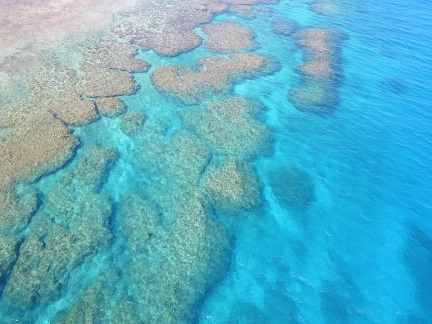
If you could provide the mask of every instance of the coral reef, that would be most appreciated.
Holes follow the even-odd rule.
[[[211,157],[211,152],[198,137],[191,132],[184,130],[179,130],[166,139],[157,139],[149,138],[143,141],[136,150],[139,161],[139,165],[145,166],[145,170],[142,170],[152,185],[153,190],[160,189],[162,192],[167,184],[173,187],[179,187],[185,190],[189,188],[194,188],[198,185],[201,174]]]
[[[295,36],[299,45],[304,52],[305,63],[297,67],[296,71],[302,74],[302,78],[300,83],[289,91],[289,99],[296,109],[303,111],[308,111],[318,113],[329,113],[338,102],[337,88],[340,75],[338,58],[339,54],[339,43],[344,39],[343,35],[336,31],[331,29],[321,28],[308,28],[298,32]]]
[[[234,21],[230,20],[221,23],[205,25],[202,29],[208,36],[205,46],[219,53],[227,53],[243,51],[248,51],[254,49],[257,45],[254,41],[254,33],[249,29],[240,25]]]
[[[10,128],[0,137],[0,173],[2,177],[0,184],[0,215],[1,225],[0,232],[7,228],[14,227],[15,222],[21,228],[36,207],[37,203],[35,194],[32,198],[25,198],[21,202],[19,196],[15,195],[13,189],[16,183],[24,181],[29,182],[34,180],[44,174],[52,171],[58,168],[71,158],[78,142],[69,132],[66,126],[56,119],[47,112],[45,114],[39,113],[39,115],[24,121]]]
[[[126,107],[124,103],[119,98],[115,97],[106,97],[104,98],[96,98],[95,103],[98,110],[101,115],[105,117],[114,117],[122,114],[126,111]]]
[[[134,302],[138,303],[139,315],[144,322],[155,323],[189,323],[197,316],[194,306],[202,300],[209,287],[220,279],[220,272],[228,263],[229,237],[223,228],[212,220],[209,211],[197,194],[184,194],[180,200],[174,199],[163,208],[175,214],[175,223],[169,228],[164,228],[155,216],[157,212],[151,209],[149,203],[134,194],[124,198],[122,205],[122,211],[124,226],[127,230],[128,236],[132,241],[132,245],[136,246],[134,239],[142,237],[144,250],[134,249],[134,257],[129,266],[129,274]]]
[[[270,185],[274,194],[281,205],[291,210],[303,210],[309,206],[309,204],[315,201],[315,186],[310,176],[303,170],[295,166],[282,166],[275,169],[270,176]]]
[[[0,236],[0,257],[1,255],[0,262],[0,292],[2,287],[5,277],[8,273],[10,268],[17,258],[17,254],[16,251],[18,247],[20,240],[18,237],[4,237]]]
[[[336,91],[333,84],[313,82],[311,82],[304,85],[296,86],[290,89],[289,94],[289,98],[294,107],[300,111],[308,112],[312,112],[320,114],[327,113],[331,112],[333,108],[337,103],[338,99]]]
[[[237,212],[243,209],[249,209],[257,206],[261,201],[260,188],[256,174],[251,166],[234,159],[226,159],[219,166],[211,165],[207,168],[203,177],[201,183],[208,197],[215,207],[226,212]]]
[[[135,135],[141,132],[144,125],[144,124],[146,117],[144,114],[140,113],[127,113],[122,117],[121,121],[121,125],[120,125],[122,132],[130,136]]]
[[[91,46],[84,55],[84,60],[99,67],[104,68],[115,69],[130,72],[144,72],[149,69],[149,65],[146,61],[134,58],[138,51],[137,47],[126,43],[121,43],[111,40],[103,40],[98,44]]]
[[[82,100],[79,95],[75,94],[71,94],[60,98],[49,108],[50,112],[56,117],[64,122],[69,125],[78,126],[84,125],[94,121],[98,119],[99,117],[96,112],[93,101],[87,100]]]
[[[111,237],[111,233],[108,227],[108,221],[111,215],[111,203],[108,198],[99,193],[100,188],[106,176],[106,173],[116,160],[117,156],[116,152],[112,149],[94,146],[89,148],[87,154],[80,158],[75,168],[65,172],[57,186],[47,194],[47,201],[44,210],[40,210],[33,219],[30,233],[20,248],[18,259],[14,266],[9,280],[4,288],[3,297],[15,307],[27,308],[37,302],[48,301],[58,295],[60,289],[67,279],[69,271],[82,262],[84,257],[94,253],[107,244]]]
[[[215,94],[230,92],[235,82],[243,78],[251,78],[273,73],[280,67],[276,62],[266,57],[255,54],[245,53],[233,54],[228,57],[204,57],[199,59],[197,68],[193,69],[182,66],[167,66],[159,68],[153,72],[151,78],[155,86],[160,90],[176,97],[188,104],[195,104]]]
[[[80,80],[78,84],[78,88],[81,93],[88,97],[109,97],[121,95],[127,95],[135,92],[138,88],[137,84],[133,81],[132,74],[110,69],[101,68],[88,64],[84,64],[80,67],[85,74]]]
[[[341,6],[334,1],[328,0],[315,0],[317,1],[312,1],[309,5],[310,10],[311,10],[318,14],[328,16],[335,16],[339,15],[343,13]]]
[[[243,159],[250,159],[260,153],[265,153],[271,149],[272,136],[266,125],[256,120],[257,115],[261,112],[264,107],[258,102],[242,97],[231,97],[210,103],[205,106],[187,110],[178,111],[185,125],[193,129],[199,136],[205,140],[214,153],[221,155],[233,156]]]
[[[272,29],[276,34],[284,36],[289,36],[293,35],[296,31],[298,27],[298,25],[296,21],[290,19],[284,18],[276,18],[278,19],[273,19],[271,25]]]

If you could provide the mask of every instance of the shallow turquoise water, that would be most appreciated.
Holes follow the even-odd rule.
[[[333,27],[349,36],[341,46],[341,65],[343,76],[338,89],[340,103],[328,116],[298,112],[287,99],[287,92],[300,78],[293,68],[302,62],[302,54],[292,39],[278,37],[270,28],[271,18],[261,17],[251,20],[236,18],[240,23],[253,29],[261,46],[256,52],[274,56],[281,64],[281,70],[270,76],[249,80],[236,85],[234,93],[259,99],[268,108],[261,117],[271,128],[274,134],[273,153],[254,160],[263,188],[264,204],[255,210],[242,212],[237,215],[218,215],[231,234],[232,260],[221,281],[205,297],[197,307],[197,321],[204,323],[428,323],[432,317],[432,231],[430,198],[432,194],[431,111],[430,87],[432,71],[432,60],[429,50],[432,43],[432,8],[426,0],[413,3],[400,0],[385,3],[344,1],[340,3],[345,13],[337,17],[324,17],[311,12],[305,3],[299,4],[288,1],[267,7],[274,11],[274,16],[294,19],[303,27]],[[85,261],[72,272],[60,298],[53,302],[37,305],[24,314],[2,303],[0,307],[4,322],[52,322],[57,312],[70,306],[76,296],[93,282],[102,268],[111,263],[120,270],[132,259],[122,228],[121,198],[129,191],[139,191],[153,183],[151,166],[141,165],[135,154],[137,147],[148,139],[140,137],[131,138],[120,131],[120,118],[104,119],[74,131],[83,144],[76,154],[82,157],[91,143],[117,148],[120,158],[110,172],[100,192],[109,196],[115,208],[109,226],[114,235],[113,243]],[[152,64],[151,72],[134,76],[142,87],[136,94],[123,98],[130,112],[144,112],[148,117],[146,127],[157,130],[164,124],[167,129],[163,134],[171,134],[183,127],[177,111],[191,109],[175,99],[163,95],[153,88],[149,76],[156,67],[171,64],[192,65],[197,58],[210,53],[204,46],[173,58],[162,58],[149,51],[139,55]],[[294,165],[307,172],[314,185],[316,198],[306,209],[292,210],[274,196],[277,184],[271,181],[274,172],[280,165]],[[54,187],[65,172],[76,167],[72,164],[41,180],[36,186],[45,195]],[[115,286],[120,290],[129,278],[122,272]],[[215,21],[222,21],[233,16],[221,15]]]

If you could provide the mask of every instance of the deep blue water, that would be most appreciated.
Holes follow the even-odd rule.
[[[264,204],[257,209],[224,218],[232,235],[232,261],[223,278],[199,305],[198,321],[205,323],[428,323],[432,321],[432,172],[432,106],[431,93],[432,73],[432,4],[427,1],[347,1],[339,2],[344,14],[332,17],[314,14],[304,2],[283,1],[279,4],[266,6],[274,11],[274,17],[258,17],[252,20],[234,18],[240,23],[254,30],[261,46],[256,52],[274,56],[281,64],[281,70],[270,76],[249,80],[236,85],[234,93],[259,99],[268,108],[262,118],[271,128],[274,135],[273,153],[254,160],[263,188]],[[104,118],[98,122],[76,129],[75,133],[83,143],[77,154],[82,156],[90,143],[115,147],[121,155],[102,189],[114,203],[116,209],[110,224],[115,237],[113,246],[101,252],[72,272],[69,283],[58,300],[48,305],[39,306],[25,314],[12,311],[2,304],[0,310],[9,318],[27,318],[42,323],[51,322],[57,311],[68,307],[78,293],[93,281],[110,256],[114,257],[113,265],[121,268],[129,257],[121,227],[121,196],[147,182],[138,169],[135,150],[144,139],[127,137],[119,129],[120,120]],[[340,67],[343,75],[337,90],[341,100],[331,113],[322,115],[297,111],[287,99],[287,90],[298,82],[299,76],[293,69],[302,62],[302,53],[293,39],[280,37],[271,31],[270,22],[275,16],[295,19],[301,27],[332,27],[345,34],[347,38],[341,45]],[[150,73],[135,75],[142,88],[135,94],[123,98],[130,112],[145,112],[151,128],[153,120],[166,122],[173,131],[182,127],[177,111],[191,109],[172,98],[164,96],[152,86],[149,75],[157,67],[169,64],[193,65],[197,57],[211,54],[202,46],[192,51],[173,58],[162,58],[151,52],[144,52],[139,55],[153,65]],[[271,180],[277,168],[286,165],[295,166],[306,172],[314,186],[315,200],[299,211],[288,208],[275,196],[278,184]],[[42,193],[47,193],[66,170],[74,167],[74,163],[41,180],[37,185]],[[232,15],[220,15],[214,21],[233,19]]]

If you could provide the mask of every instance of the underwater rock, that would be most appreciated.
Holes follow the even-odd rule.
[[[138,85],[134,81],[130,73],[122,72],[116,70],[101,68],[88,64],[82,64],[81,68],[85,74],[80,80],[78,84],[78,88],[81,93],[87,97],[95,98],[96,97],[108,97],[132,94],[138,89]]]
[[[202,179],[201,184],[211,202],[219,209],[225,212],[237,212],[243,209],[250,209],[257,206],[261,201],[260,187],[257,176],[253,168],[249,164],[243,163],[233,159],[229,159],[222,162],[219,166],[211,165],[206,169]]]
[[[126,111],[126,107],[124,103],[119,98],[115,97],[107,97],[105,98],[97,98],[95,101],[96,106],[100,114],[105,117],[114,117],[122,114]]]
[[[316,200],[315,193],[315,186],[310,176],[303,170],[295,166],[283,166],[274,170],[270,176],[270,185],[274,194],[281,205],[287,209],[302,210],[308,207],[310,203],[314,202]]]
[[[212,102],[203,107],[196,108],[180,111],[179,113],[186,126],[190,127],[202,138],[206,141],[214,153],[236,157],[243,159],[250,159],[259,154],[265,153],[271,150],[272,134],[266,125],[256,120],[257,116],[265,107],[257,101],[242,97],[230,97],[218,101]]]
[[[146,222],[147,214],[146,210],[139,207],[143,200],[136,196],[131,197],[121,205],[125,223],[133,222],[131,226],[127,224],[129,234],[136,238],[140,236],[147,242],[147,248],[143,250],[141,255],[137,249],[128,269],[133,299],[137,304],[141,320],[147,323],[190,323],[197,315],[195,306],[202,300],[210,287],[221,278],[221,274],[228,263],[229,249],[229,238],[225,230],[218,224],[213,221],[208,209],[197,194],[188,194],[161,208],[175,214],[175,222],[168,228],[162,229],[162,225],[151,221],[145,228],[132,226],[140,221]],[[129,231],[138,231],[134,235]],[[156,233],[150,237],[148,233]]]
[[[252,19],[256,17],[256,15],[254,11],[254,7],[252,5],[246,4],[234,4],[229,7],[229,12],[230,12],[238,16],[239,17],[246,19]]]
[[[202,29],[208,36],[205,46],[219,53],[227,53],[253,50],[257,45],[254,41],[254,33],[249,29],[240,25],[233,20],[229,20],[221,23],[205,25]]]
[[[242,79],[252,78],[273,73],[278,70],[279,66],[275,61],[267,57],[255,54],[245,53],[233,54],[228,57],[203,57],[198,60],[198,67],[194,69],[182,66],[167,66],[161,67],[152,73],[151,78],[153,83],[157,89],[178,98],[187,104],[196,104],[213,95],[231,91],[234,84]]]
[[[84,60],[101,68],[116,69],[131,72],[144,72],[149,69],[149,65],[146,61],[135,58],[138,51],[138,48],[132,45],[125,43],[121,43],[111,40],[104,40],[99,43],[88,48],[87,52],[84,55]]]
[[[276,34],[284,36],[290,36],[296,32],[298,25],[296,21],[290,19],[284,18],[276,18],[278,19],[273,19],[271,25],[272,29]]]
[[[144,114],[140,113],[127,113],[122,117],[120,126],[123,133],[130,136],[135,135],[136,135],[141,132],[146,118]]]

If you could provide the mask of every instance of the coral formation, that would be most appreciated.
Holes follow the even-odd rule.
[[[49,111],[55,116],[67,124],[70,125],[78,126],[90,123],[98,119],[99,117],[96,112],[93,101],[87,100],[82,100],[79,95],[75,94],[70,94],[72,95],[62,97],[58,99],[54,105],[50,107]]]
[[[13,268],[10,278],[3,291],[3,297],[16,307],[27,308],[37,302],[48,301],[57,296],[61,287],[67,281],[68,272],[82,262],[84,257],[95,252],[106,244],[112,236],[108,226],[108,221],[111,215],[112,207],[108,198],[100,194],[99,191],[109,169],[117,158],[116,152],[112,149],[94,146],[89,148],[87,154],[80,158],[75,168],[67,171],[60,180],[57,187],[53,188],[48,194],[45,208],[37,213],[33,220],[30,233],[20,248],[18,259]]]
[[[233,83],[243,78],[251,78],[273,73],[279,68],[278,64],[270,58],[255,54],[245,53],[233,54],[228,57],[204,57],[199,59],[197,68],[193,69],[182,66],[166,66],[159,68],[153,72],[151,78],[154,84],[158,89],[176,97],[188,104],[195,104],[215,94],[224,93],[228,92],[232,89]]]
[[[257,45],[254,41],[254,33],[249,29],[240,25],[234,21],[230,20],[221,23],[205,25],[202,29],[208,36],[205,46],[219,53],[229,53],[234,52],[253,50]]]
[[[207,168],[201,183],[207,195],[214,205],[225,212],[237,212],[242,209],[249,209],[257,206],[261,201],[260,188],[256,174],[251,166],[234,159],[227,159],[218,166],[212,165]]]
[[[296,31],[298,27],[297,22],[291,19],[283,18],[277,18],[272,21],[271,25],[272,29],[276,34],[284,36],[290,36]]]
[[[333,84],[321,83],[315,82],[310,82],[303,85],[296,86],[290,89],[289,94],[290,101],[294,106],[294,107],[300,111],[318,113],[318,114],[331,112],[332,108],[336,105],[338,98],[335,90]]]
[[[201,140],[191,132],[184,130],[180,130],[171,135],[168,139],[159,139],[149,138],[143,141],[137,149],[137,153],[139,160],[139,165],[145,166],[145,170],[142,171],[148,178],[154,190],[169,183],[173,187],[180,187],[185,190],[188,188],[194,188],[198,185],[201,174],[211,157],[211,153]]]
[[[222,100],[209,103],[204,107],[200,107],[179,112],[185,125],[191,128],[202,138],[206,141],[213,152],[220,155],[224,155],[236,157],[243,159],[250,159],[260,153],[264,153],[270,150],[272,137],[270,132],[266,125],[256,120],[257,115],[261,112],[264,107],[258,102],[242,97],[230,97]]]
[[[4,237],[0,236],[0,257],[1,255],[0,262],[0,292],[2,288],[5,277],[8,273],[10,268],[15,261],[17,257],[16,251],[18,247],[20,240],[18,237]]]
[[[338,58],[339,44],[343,39],[343,35],[336,31],[331,29],[321,28],[307,28],[296,34],[296,38],[299,45],[304,51],[305,63],[295,68],[303,77],[299,85],[292,88],[289,92],[289,98],[296,109],[303,111],[309,111],[317,113],[329,112],[336,104],[338,99],[337,92],[337,81],[339,77],[339,65]]]
[[[309,4],[309,8],[316,13],[321,15],[330,16],[334,16],[342,14],[342,10],[341,6],[334,1],[328,0],[315,0],[317,1],[313,1]]]
[[[137,47],[126,43],[121,43],[111,40],[103,40],[98,44],[91,46],[84,55],[84,60],[99,67],[104,68],[121,70],[129,72],[144,72],[149,69],[149,65],[146,61],[134,58],[138,51]]]
[[[280,203],[286,208],[293,210],[302,210],[308,207],[315,199],[315,186],[310,176],[303,170],[295,166],[282,166],[275,169],[270,176],[270,185],[274,194]]]
[[[124,103],[119,98],[115,97],[106,97],[104,98],[96,98],[95,103],[98,110],[101,115],[107,117],[114,117],[122,114],[126,111],[126,107]]]
[[[120,125],[122,132],[128,135],[135,135],[141,132],[142,129],[146,118],[144,114],[140,113],[127,113],[122,117],[121,121],[121,125]]]
[[[184,323],[191,322],[197,314],[193,307],[201,301],[208,289],[216,280],[220,279],[220,270],[227,266],[229,246],[229,237],[223,228],[212,220],[208,209],[197,194],[183,195],[181,199],[173,200],[163,207],[175,215],[176,222],[169,228],[164,228],[160,220],[156,218],[157,213],[147,201],[135,194],[124,197],[122,204],[122,213],[124,225],[127,230],[128,238],[135,247],[134,239],[141,237],[143,249],[138,248],[134,249],[134,257],[129,266],[128,274],[132,283],[132,292],[134,301],[138,304],[139,314],[143,322],[158,323]]]
[[[78,84],[78,88],[81,93],[88,97],[109,97],[121,95],[127,95],[135,92],[138,88],[137,84],[134,81],[131,74],[129,73],[119,71],[110,69],[101,68],[88,64],[84,64],[80,67],[85,74],[80,80]]]

